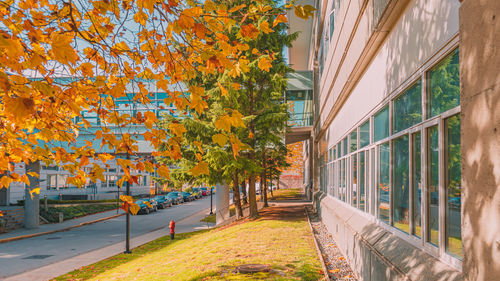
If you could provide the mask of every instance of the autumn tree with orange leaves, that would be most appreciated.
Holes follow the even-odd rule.
[[[154,81],[157,88],[167,93],[166,104],[174,104],[179,112],[187,111],[196,117],[207,109],[206,99],[211,95],[194,79],[199,74],[226,73],[237,78],[248,71],[248,62],[241,54],[247,47],[246,41],[264,32],[266,26],[287,21],[283,13],[269,22],[271,7],[264,1],[252,1],[240,6],[230,7],[210,1],[146,0],[94,0],[90,1],[6,0],[0,2],[0,117],[0,171],[8,172],[0,178],[0,187],[7,188],[12,181],[29,182],[27,174],[18,175],[13,171],[16,163],[31,163],[39,161],[49,164],[55,163],[71,173],[67,183],[81,186],[89,179],[93,181],[103,178],[103,168],[98,164],[90,164],[90,159],[106,162],[121,154],[131,155],[133,159],[117,159],[117,163],[125,172],[119,183],[136,182],[138,177],[131,174],[132,169],[151,172],[155,171],[162,177],[169,178],[169,170],[167,166],[139,156],[136,136],[118,129],[136,125],[146,126],[147,130],[140,136],[150,143],[154,150],[153,156],[177,159],[181,157],[180,146],[185,129],[180,123],[169,126],[169,132],[177,136],[164,143],[166,132],[157,128],[158,119],[153,110],[135,114],[118,114],[116,100],[126,95],[126,89],[135,88],[133,101],[151,107],[151,94],[143,81]],[[92,126],[82,115],[83,109],[96,114],[101,119],[101,128],[95,132],[95,138],[80,145],[75,144],[79,134]],[[295,6],[296,13],[305,18],[311,15],[310,6]],[[264,68],[273,60],[266,54],[261,54],[259,67]],[[238,37],[231,40],[223,35],[225,30],[237,29]],[[202,158],[198,163],[201,173],[208,173]],[[239,118],[230,112],[220,118]],[[69,77],[63,83],[56,77]],[[82,168],[91,165],[90,172]],[[37,176],[35,171],[30,176]]]

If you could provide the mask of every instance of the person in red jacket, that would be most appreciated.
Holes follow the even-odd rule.
[[[171,220],[169,225],[170,233],[171,240],[175,239],[174,238],[175,232],[175,222],[172,220]]]

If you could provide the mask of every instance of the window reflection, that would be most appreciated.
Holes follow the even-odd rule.
[[[407,233],[409,232],[409,147],[408,134],[394,140],[393,145],[393,183],[392,187],[393,193],[393,223],[395,227]]]
[[[428,221],[427,225],[429,231],[427,239],[431,243],[438,246],[439,242],[439,148],[438,127],[434,126],[427,129],[428,149],[428,183],[427,185],[428,189],[427,194],[428,192]]]
[[[378,218],[385,222],[389,224],[390,204],[390,146],[389,141],[385,143],[380,145],[379,148],[379,162],[378,171],[379,175],[378,182],[378,205],[379,211]]]
[[[447,189],[446,224],[446,233],[447,235],[446,248],[448,252],[456,256],[461,257],[462,253],[461,228],[461,163],[460,136],[460,115],[456,115],[446,120],[446,152],[447,174],[446,185]]]

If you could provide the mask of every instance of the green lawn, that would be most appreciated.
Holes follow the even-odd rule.
[[[307,221],[303,218],[282,220],[270,219],[261,219],[210,230],[176,235],[176,239],[172,242],[168,237],[164,237],[134,249],[132,254],[127,255],[121,254],[59,277],[55,280],[318,280],[322,278],[321,267]],[[269,264],[272,269],[279,271],[272,273],[261,273],[253,275],[246,275],[231,273],[235,266],[249,263]]]
[[[268,199],[278,201],[287,200],[299,200],[303,199],[302,194],[300,189],[296,188],[292,189],[284,189],[274,190],[273,193],[274,197],[272,199],[269,191],[268,195]]]

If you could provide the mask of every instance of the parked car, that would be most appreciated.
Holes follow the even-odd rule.
[[[209,196],[210,194],[210,192],[208,188],[206,187],[201,187],[200,190],[203,196]]]
[[[144,199],[144,200],[149,202],[152,207],[152,211],[156,212],[158,209],[158,202],[152,198],[148,198]]]
[[[195,200],[195,198],[191,193],[187,192],[181,192],[182,195],[184,199],[184,201],[188,201],[187,202]]]
[[[139,209],[138,214],[148,214],[153,210],[152,206],[149,201],[148,201],[144,199],[140,199],[135,202],[140,208],[140,211]],[[149,205],[151,205],[151,207],[146,204],[145,201],[148,202]]]
[[[173,204],[175,205],[180,204],[184,202],[184,198],[182,194],[179,192],[174,191],[167,194],[167,198],[171,199]]]
[[[166,196],[164,195],[157,195],[159,196],[155,196],[154,199],[158,204],[158,208],[160,209],[164,209],[172,206],[172,200]]]
[[[197,199],[199,199],[203,197],[203,196],[200,189],[198,188],[192,188],[192,190],[191,194]]]

